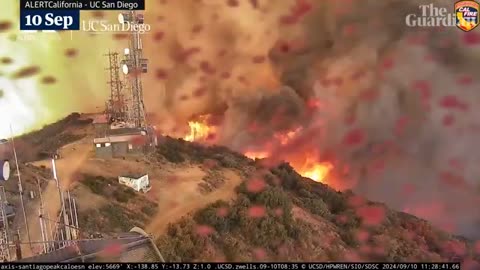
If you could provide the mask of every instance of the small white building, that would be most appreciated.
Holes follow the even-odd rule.
[[[145,193],[149,191],[151,187],[149,183],[149,178],[148,174],[139,177],[133,176],[122,176],[118,177],[119,183],[127,186],[139,192],[141,191]]]

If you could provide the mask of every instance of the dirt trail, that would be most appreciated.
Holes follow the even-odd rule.
[[[207,194],[203,194],[199,192],[198,184],[202,182],[206,172],[194,165],[182,165],[162,164],[150,165],[134,160],[124,160],[120,159],[108,160],[96,159],[92,153],[92,145],[87,141],[82,140],[61,148],[61,159],[56,161],[58,176],[63,190],[73,185],[75,180],[73,176],[77,173],[96,175],[111,178],[115,178],[123,174],[129,174],[148,173],[152,187],[151,194],[146,195],[158,203],[158,213],[145,230],[157,236],[163,233],[169,224],[194,211],[218,200],[228,200],[235,197],[235,189],[241,182],[241,177],[235,172],[228,170],[224,170],[225,183],[217,189]],[[44,192],[44,200],[48,200],[48,212],[52,218],[60,207],[58,200],[58,191],[53,187],[48,187]],[[51,168],[51,161],[46,160],[31,163],[37,167],[42,165]],[[86,192],[80,192],[85,195],[76,199],[81,202],[89,199]],[[32,218],[38,219],[38,205],[36,205],[37,212],[31,213]],[[38,231],[31,231],[37,238],[41,236],[38,228]],[[35,227],[39,228],[37,220]]]
[[[162,195],[167,197],[159,203],[159,211],[149,226],[147,226],[146,231],[157,237],[163,233],[167,227],[169,223],[173,223],[177,221],[182,217],[196,210],[204,207],[218,200],[229,200],[235,197],[235,189],[242,181],[240,176],[231,171],[225,171],[224,173],[226,180],[224,185],[208,194],[203,195],[198,191],[197,184],[201,182],[201,178],[193,173],[189,174],[185,173],[175,175],[180,179],[177,179],[180,183],[173,187],[163,190],[159,195],[162,199]],[[198,183],[192,186],[192,182],[196,182]]]

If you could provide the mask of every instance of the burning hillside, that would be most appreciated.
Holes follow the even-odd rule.
[[[334,166],[330,161],[321,161],[317,160],[315,153],[302,152],[296,158],[293,154],[287,157],[283,157],[285,161],[289,162],[300,174],[317,182],[329,183],[330,185],[335,186],[335,182],[330,182],[327,177]],[[199,142],[209,144],[215,142],[215,135],[218,127],[210,124],[208,115],[199,118],[197,121],[188,121],[189,129],[189,133],[182,139],[192,142]],[[249,150],[246,148],[243,153],[246,156],[252,159],[272,159],[272,150],[275,148],[272,143],[278,143],[280,146],[287,145],[296,138],[294,137],[302,131],[299,127],[298,129],[284,133],[277,133],[273,135],[272,141],[262,145],[263,147],[254,151]]]
[[[210,0],[206,1],[150,1],[144,20],[152,25],[152,32],[144,37],[145,56],[149,54],[152,73],[145,78],[143,87],[147,111],[152,112],[152,123],[164,134],[202,143],[223,145],[252,157],[263,158],[262,163],[273,167],[285,159],[302,174],[340,189],[350,188],[370,198],[388,203],[391,207],[420,213],[436,224],[471,237],[478,237],[478,214],[471,207],[478,204],[479,152],[478,136],[479,126],[478,60],[480,39],[475,31],[465,33],[455,28],[418,28],[405,26],[405,16],[419,12],[419,4],[432,1],[315,1],[311,0],[259,1]],[[47,43],[48,52],[40,51],[43,46],[19,46],[12,37],[3,43],[13,56],[1,60],[6,67],[0,80],[5,83],[0,96],[2,113],[21,126],[38,126],[71,110],[90,111],[104,103],[105,93],[99,92],[98,69],[91,68],[101,49],[108,50],[113,40],[125,41],[121,35],[90,36],[79,32],[75,42]],[[43,66],[16,60],[16,51],[22,54],[46,56],[49,60],[41,62]],[[84,16],[115,20],[117,14],[93,13]],[[451,8],[451,1],[435,1],[438,7]],[[70,68],[58,73],[58,64],[66,61]],[[38,81],[42,85],[38,91],[37,74],[51,79]],[[13,27],[7,27],[4,32],[15,34]],[[54,101],[51,93],[58,93]],[[18,59],[29,58],[19,54]],[[96,46],[83,46],[82,42]],[[26,91],[17,91],[20,86]]]
[[[478,37],[474,32],[464,33],[455,28],[434,29],[415,29],[405,26],[405,16],[418,11],[419,2],[397,1],[389,2],[321,1],[293,0],[273,4],[267,1],[225,3],[221,1],[165,4],[163,21],[177,25],[170,31],[189,34],[171,35],[164,31],[161,39],[151,47],[161,49],[161,59],[155,83],[165,84],[166,91],[147,93],[152,97],[150,107],[156,111],[156,123],[163,133],[203,143],[223,145],[273,166],[286,160],[303,175],[328,184],[338,189],[352,189],[368,197],[383,201],[398,209],[410,209],[414,212],[425,213],[424,208],[438,209],[436,217],[427,217],[438,225],[477,238],[480,216],[472,214],[471,206],[478,202],[478,158],[475,154],[478,125],[477,111],[471,102],[478,99],[478,83],[475,79],[474,62],[470,56],[478,54]],[[198,114],[216,121],[199,119]]]
[[[41,149],[59,148],[60,158],[56,163],[62,187],[68,188],[78,201],[78,213],[83,234],[107,236],[115,232],[124,232],[137,225],[156,236],[156,241],[166,261],[363,261],[462,261],[465,269],[477,269],[480,253],[479,244],[437,229],[426,221],[407,214],[392,210],[382,204],[373,202],[350,191],[338,192],[327,185],[304,178],[288,164],[283,163],[272,166],[268,160],[252,160],[225,147],[188,142],[168,137],[162,137],[155,151],[144,157],[133,156],[116,159],[100,159],[95,156],[92,141],[95,132],[88,115],[75,115],[18,139],[19,143]],[[26,190],[38,190],[38,176],[46,179],[50,177],[51,160],[45,159],[21,166]],[[146,173],[150,176],[151,190],[145,194],[118,184],[118,175]],[[40,199],[27,201],[32,239],[39,239],[37,218]],[[306,168],[305,175],[312,171],[312,176],[318,175],[320,180],[331,181],[333,175],[323,178],[326,168],[334,170],[328,163]],[[54,201],[56,197],[47,195],[54,182],[45,182],[45,200]],[[83,135],[68,141],[57,140],[73,134]],[[8,190],[15,190],[16,183],[12,181]]]

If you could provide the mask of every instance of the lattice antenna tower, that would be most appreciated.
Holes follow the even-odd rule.
[[[3,261],[9,261],[11,260],[10,253],[10,249],[9,232],[8,223],[5,206],[7,205],[6,195],[5,194],[5,190],[3,186],[0,186],[0,214],[2,225],[0,229],[0,260]]]
[[[143,57],[143,48],[141,36],[141,26],[144,22],[144,18],[143,14],[138,14],[134,11],[130,11],[119,14],[118,18],[120,23],[125,24],[130,24],[131,28],[136,30],[131,32],[129,43],[129,47],[125,49],[125,57],[121,62],[122,70],[124,74],[128,74],[127,81],[131,90],[131,98],[130,105],[131,109],[129,118],[133,125],[138,128],[145,128],[147,124],[146,121],[146,114],[143,96],[143,92],[141,74],[147,72],[148,60]]]
[[[115,52],[110,52],[106,55],[109,61],[109,66],[107,69],[109,72],[109,79],[108,83],[110,86],[110,97],[107,103],[106,112],[110,120],[119,122],[123,122],[127,121],[128,111],[127,103],[125,99],[124,88],[124,84],[120,78],[119,54]]]

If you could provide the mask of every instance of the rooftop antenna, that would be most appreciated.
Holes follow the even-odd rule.
[[[16,168],[18,180],[18,186],[20,195],[20,199],[24,220],[25,224],[25,228],[30,248],[32,250],[33,248],[31,240],[29,227],[26,214],[24,202],[23,197],[23,188],[22,184],[21,175],[19,168],[18,160],[15,145],[14,139],[13,130],[12,126],[10,124],[11,140],[13,149]]]

